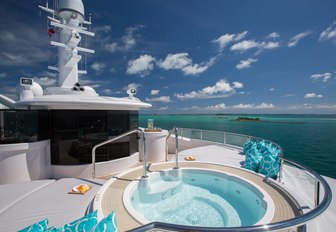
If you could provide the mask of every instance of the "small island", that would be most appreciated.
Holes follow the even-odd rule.
[[[256,118],[246,117],[239,117],[236,119],[234,120],[237,121],[248,122],[246,121],[250,122],[248,121],[256,122],[260,122],[261,121],[260,118]]]

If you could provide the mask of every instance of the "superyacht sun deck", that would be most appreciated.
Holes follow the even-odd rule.
[[[125,98],[99,96],[91,86],[82,86],[79,76],[85,70],[78,70],[78,63],[81,58],[80,52],[95,53],[91,49],[80,47],[81,35],[94,36],[84,25],[91,25],[91,20],[85,20],[84,6],[81,0],[61,0],[52,8],[43,5],[39,8],[49,14],[48,21],[55,28],[57,36],[50,44],[58,49],[58,64],[49,68],[58,72],[57,86],[44,89],[32,79],[22,78],[19,84],[19,97],[17,101],[0,94],[0,103],[5,106],[0,112],[0,228],[4,231],[18,231],[42,221],[44,228],[65,228],[82,220],[95,221],[90,230],[97,229],[101,223],[108,226],[106,231],[307,231],[332,231],[336,225],[336,204],[332,197],[336,190],[336,180],[328,177],[323,177],[312,170],[282,157],[282,147],[264,138],[259,138],[226,132],[205,131],[187,128],[174,128],[168,131],[154,128],[149,123],[148,128],[139,128],[138,110],[152,106],[136,98],[136,89],[129,89]],[[241,204],[247,204],[247,212],[241,217],[241,221],[250,221],[249,218],[258,218],[254,223],[241,223],[238,214],[235,226],[205,226],[201,223],[203,216],[197,215],[205,209],[194,207],[185,200],[183,201],[190,212],[182,217],[183,223],[173,223],[165,221],[166,217],[156,220],[144,219],[143,212],[133,212],[138,203],[165,203],[179,193],[183,189],[186,170],[206,170],[214,175],[209,191],[224,195],[230,187],[234,206],[239,209]],[[255,156],[250,156],[245,147],[249,142],[256,152],[260,144],[263,151],[275,151],[276,155],[266,154],[272,161],[271,173],[266,174],[258,169],[252,170],[246,168]],[[229,225],[223,199],[219,199],[219,204],[212,201],[219,198],[210,194],[210,198],[196,197],[196,204],[205,204]],[[153,181],[169,181],[164,184],[154,190]],[[223,185],[218,182],[226,178],[233,180],[231,185]],[[182,207],[177,206],[169,215],[183,212]],[[260,206],[262,213],[257,217],[254,205]],[[203,186],[207,187],[207,181],[201,177]],[[188,183],[198,182],[192,176]],[[248,192],[248,197],[243,197],[244,189]],[[245,187],[237,187],[238,182],[243,183]]]

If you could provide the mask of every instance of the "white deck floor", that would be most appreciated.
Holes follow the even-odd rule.
[[[245,155],[239,150],[222,145],[216,145],[208,145],[200,147],[190,149],[179,152],[179,161],[184,161],[185,156],[194,156],[196,159],[196,161],[203,162],[218,163],[227,165],[232,166],[239,167],[243,164],[245,159]],[[171,159],[169,160],[174,161],[175,157],[174,156],[169,158]]]

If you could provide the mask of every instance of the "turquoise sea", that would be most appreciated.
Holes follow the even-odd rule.
[[[244,134],[254,136],[271,140],[279,144],[284,150],[284,157],[300,163],[309,167],[323,175],[336,178],[336,115],[220,115],[149,115],[143,114],[139,115],[140,127],[146,127],[147,123],[147,119],[154,119],[154,126],[169,130],[175,127],[222,131]],[[259,118],[261,121],[235,121],[239,117]]]

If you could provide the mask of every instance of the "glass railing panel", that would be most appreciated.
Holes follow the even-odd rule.
[[[223,132],[211,131],[203,131],[203,140],[214,142],[220,143],[224,143],[224,137],[225,137]]]
[[[240,147],[243,147],[244,143],[248,141],[250,138],[249,136],[241,135],[240,134],[226,133],[226,144],[232,145]]]
[[[178,131],[178,135],[184,138],[191,138],[192,136],[191,137],[192,131],[189,129],[183,128],[179,128]]]
[[[303,209],[308,209],[306,208],[312,209],[314,208],[315,200],[315,188],[316,178],[310,173],[306,170],[296,166],[291,163],[285,161],[282,166],[281,183],[285,186],[290,190],[292,195],[298,194],[303,201],[302,202],[298,202]]]
[[[191,137],[189,138],[193,139],[197,139],[202,140],[202,131],[198,130],[192,130],[190,131],[190,135]]]

